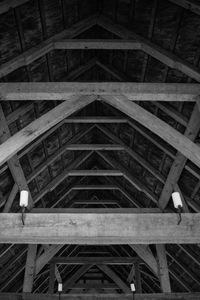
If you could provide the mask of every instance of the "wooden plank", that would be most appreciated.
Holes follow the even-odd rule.
[[[28,246],[27,258],[26,262],[24,279],[23,288],[23,292],[26,293],[31,293],[33,288],[33,284],[35,272],[35,265],[37,250],[37,244],[32,244]]]
[[[3,143],[0,147],[0,151],[1,155],[0,160],[0,166],[8,160],[27,145],[49,129],[73,113],[94,101],[95,97],[93,96],[86,97],[73,97],[70,101],[66,101],[55,107],[55,108],[43,115],[39,118],[31,123],[13,136]]]
[[[104,264],[105,265],[131,265],[139,261],[138,257],[86,257],[80,256],[82,257],[55,257],[50,261],[58,264],[77,265],[82,265],[89,264],[96,265],[96,264],[100,265]]]
[[[25,215],[25,226],[22,226],[21,219],[21,214],[5,213],[0,214],[0,239],[1,243],[14,243],[18,244],[23,243],[63,244],[93,244],[152,244],[175,243],[190,244],[199,243],[200,221],[200,213],[191,214],[187,213],[183,214],[181,224],[177,226],[177,214],[171,213],[159,214],[161,213],[147,214],[113,214],[103,214],[97,213],[78,214],[74,213],[68,214],[34,214],[30,213]]]
[[[111,268],[106,265],[97,265],[98,268],[102,271],[117,284],[120,289],[125,293],[129,293],[130,291],[130,289],[121,279]]]
[[[147,39],[139,35],[138,35],[131,31],[118,24],[116,24],[111,20],[105,17],[99,17],[97,23],[98,21],[98,25],[120,37],[124,39],[132,39],[136,40],[141,43],[141,50],[160,61],[170,67],[174,69],[176,69],[184,73],[190,77],[198,81],[200,81],[200,73],[198,68],[180,58],[176,55],[172,53],[153,43]]]
[[[165,293],[171,293],[171,288],[169,274],[167,259],[166,255],[165,246],[166,245],[159,244],[161,245],[156,245],[157,255],[158,260],[159,272],[160,279],[162,291]]]
[[[185,157],[182,153],[178,152],[176,156],[174,161],[172,165],[166,181],[159,199],[159,207],[164,210],[168,203],[172,193],[176,188],[176,185],[187,161],[187,157]],[[184,136],[188,138],[189,140],[194,141],[199,131],[200,127],[200,112],[198,108],[197,103],[194,108],[189,122],[185,131]]]
[[[54,43],[54,49],[90,49],[119,50],[141,50],[141,43],[135,40],[123,40],[95,39],[62,39],[55,42]]]
[[[104,99],[107,103],[111,105],[137,121],[167,142],[195,164],[200,167],[200,148],[195,144],[187,137],[180,133],[169,125],[157,117],[136,104],[127,100],[126,97],[121,96],[117,97],[106,96]]]
[[[196,14],[200,15],[200,6],[198,2],[199,1],[191,0],[168,0],[171,2],[188,10]]]
[[[35,46],[19,55],[13,59],[1,65],[0,70],[0,77],[6,76],[6,75],[15,70],[23,66],[27,66],[28,65],[34,61],[48,53],[54,49],[54,42],[63,38],[63,37],[68,38],[72,38],[76,36],[95,25],[96,23],[96,15],[92,15],[92,16],[85,19],[73,25],[67,29],[40,43],[39,45]]]
[[[129,100],[134,101],[193,101],[193,102],[197,100],[200,93],[200,84],[195,84],[167,83],[143,83],[103,82],[77,82],[59,82],[51,83],[47,82],[43,83],[35,82],[30,83],[0,83],[0,98],[2,101],[11,100],[50,100],[70,100],[73,94],[74,95],[125,95]]]
[[[199,300],[200,296],[200,293],[171,293],[167,294],[159,293],[157,294],[135,294],[134,296],[135,300]],[[130,294],[108,294],[110,293],[102,294],[90,294],[84,293],[86,294],[62,294],[62,300],[109,300],[107,299],[116,300],[131,300],[133,299],[133,295],[129,293]],[[58,295],[54,294],[55,295],[43,294],[26,294],[26,295],[10,293],[0,293],[1,300],[56,300],[58,299]]]

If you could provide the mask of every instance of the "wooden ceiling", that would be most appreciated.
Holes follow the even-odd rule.
[[[84,293],[109,293],[117,297],[130,293],[129,283],[135,278],[138,293],[153,295],[151,299],[163,299],[155,295],[162,292],[187,293],[184,299],[199,299],[193,293],[200,292],[200,239],[198,230],[200,206],[200,165],[199,161],[200,117],[199,100],[200,62],[200,5],[195,0],[150,0],[110,0],[104,1],[76,0],[72,1],[62,0],[2,0],[0,4],[0,96],[1,102],[0,125],[0,207],[3,220],[0,225],[2,233],[8,229],[8,235],[0,234],[0,290],[2,299],[11,300],[27,298],[14,298],[6,293],[57,293],[57,282],[62,280],[65,294],[79,291],[84,300]],[[116,242],[97,240],[96,245],[73,240],[69,243],[61,243],[68,233],[53,241],[53,229],[48,243],[37,240],[38,246],[25,244],[25,234],[21,239],[13,229],[19,230],[19,191],[23,188],[30,192],[29,209],[39,214],[41,224],[46,222],[46,216],[40,213],[52,212],[56,214],[48,222],[59,225],[55,219],[60,211],[54,209],[77,209],[76,213],[100,210],[105,221],[105,240],[107,233],[106,215],[110,212],[127,212],[154,213],[154,240],[144,238],[146,242],[139,242],[142,225],[148,229],[148,216],[143,216],[144,220],[134,236],[135,240],[125,240],[126,226],[121,234],[118,226]],[[167,226],[177,220],[171,197],[174,189],[182,194],[184,212],[190,213],[185,225],[181,225],[172,239],[174,227]],[[160,231],[166,234],[163,244],[157,245],[157,228],[160,221]],[[34,229],[30,227],[26,242],[36,241],[37,227],[33,238]],[[14,226],[10,229],[4,226],[9,217]],[[33,222],[31,213],[24,221]],[[66,257],[72,257],[71,263],[63,262]],[[196,216],[196,227],[189,226]],[[81,264],[73,263],[79,256]],[[60,260],[64,263],[55,263],[55,258]],[[105,262],[100,264],[99,256]],[[130,257],[134,262],[129,264]]]

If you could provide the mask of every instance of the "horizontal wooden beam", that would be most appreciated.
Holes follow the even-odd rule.
[[[143,83],[103,82],[62,82],[46,83],[33,82],[31,83],[0,83],[0,98],[2,101],[11,100],[62,100],[71,100],[72,95],[125,95],[129,100],[136,101],[196,101],[200,93],[200,84],[162,83]]]
[[[124,147],[120,145],[116,144],[70,144],[65,147],[66,150],[75,151],[120,151],[124,150]]]
[[[78,265],[86,265],[90,264],[95,265],[99,265],[103,264],[108,265],[131,265],[139,261],[138,257],[55,257],[50,261],[56,264]]]
[[[101,294],[88,294],[86,293],[82,294],[78,293],[80,294],[62,294],[62,300],[109,300],[107,299],[116,300],[132,300],[134,295],[130,294],[107,294],[109,293]],[[173,293],[165,294],[159,293],[157,294],[135,294],[134,297],[135,300],[199,300],[200,298],[200,293]],[[56,300],[58,299],[58,295],[54,294],[37,294],[39,293],[33,294],[26,294],[4,293],[0,293],[0,296],[1,300]]]
[[[193,214],[183,213],[181,225],[177,225],[178,217],[176,213],[154,214],[144,214],[110,213],[104,214],[96,212],[97,213],[78,213],[64,214],[60,213],[56,214],[36,214],[30,213],[25,215],[25,226],[22,225],[21,218],[21,214],[5,213],[0,214],[0,243],[14,243],[18,244],[22,243],[53,244],[131,244],[156,244],[171,243],[190,244],[199,243],[200,239],[199,233],[200,231],[200,213]]]
[[[102,116],[88,117],[83,117],[85,116],[80,117],[76,116],[78,117],[70,117],[65,120],[65,123],[85,123],[83,124],[91,123],[95,123],[93,124],[100,123],[104,123],[102,124],[109,123],[119,123],[119,124],[123,123],[127,123],[128,121],[128,119],[119,117],[106,117]]]
[[[68,176],[99,176],[123,176],[123,172],[116,170],[100,170],[96,169],[92,170],[83,170],[77,169],[79,170],[69,170],[68,172]]]
[[[142,214],[157,213],[161,213],[161,210],[158,208],[97,208],[99,209],[93,208],[33,208],[31,212],[34,213],[39,213],[46,214],[44,213],[50,214],[69,213],[69,214],[73,213],[77,214],[78,213],[82,214],[93,213],[99,213],[103,214],[112,213],[137,214]],[[89,199],[88,202],[89,203],[90,203]]]
[[[135,40],[123,40],[95,39],[61,39],[63,40],[59,40],[54,43],[54,49],[87,49],[116,50],[141,50],[141,43]]]

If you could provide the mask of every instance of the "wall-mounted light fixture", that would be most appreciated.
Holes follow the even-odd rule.
[[[172,194],[172,198],[174,206],[179,216],[179,219],[177,225],[179,225],[181,223],[182,219],[181,213],[183,212],[183,206],[180,194],[179,192],[173,192]]]
[[[21,209],[22,213],[22,222],[23,226],[25,225],[24,221],[24,217],[25,211],[28,205],[28,192],[29,191],[23,190],[21,191],[20,192],[20,206],[22,210]]]
[[[61,299],[61,295],[63,288],[63,287],[62,283],[58,283],[58,290],[59,296],[59,300]]]
[[[131,291],[133,294],[133,300],[134,300],[134,297],[136,290],[134,282],[133,282],[131,283],[130,284]]]

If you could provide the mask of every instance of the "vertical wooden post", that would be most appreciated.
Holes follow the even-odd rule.
[[[30,244],[28,247],[27,257],[25,271],[23,287],[23,292],[27,292],[30,293],[32,292],[34,279],[35,271],[36,258],[37,250],[37,245],[35,244]]]
[[[169,293],[171,292],[171,288],[169,274],[167,262],[166,252],[165,249],[165,245],[159,244],[160,245],[156,245],[157,255],[158,258],[159,272],[161,287],[162,291],[165,293]]]
[[[142,293],[141,279],[140,266],[138,262],[136,262],[135,265],[135,275],[136,283],[135,281],[136,287],[136,292],[138,293]]]
[[[54,289],[55,275],[55,263],[51,262],[50,267],[50,271],[49,286],[49,294],[53,294],[54,293]]]

